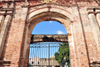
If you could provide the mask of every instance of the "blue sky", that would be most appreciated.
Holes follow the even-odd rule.
[[[42,43],[36,43],[30,44],[30,49],[29,56],[30,54],[29,58],[35,58],[33,57],[44,58],[49,58],[49,56],[48,52],[49,48],[47,47],[49,47],[48,43],[50,42],[46,42]],[[55,52],[58,52],[59,47],[60,47],[59,43],[62,44],[61,42],[55,43],[56,42],[52,42],[50,45],[50,57],[54,56]],[[54,47],[55,46],[57,47]]]
[[[32,32],[32,34],[67,34],[67,32],[64,26],[58,22],[56,21],[45,21],[38,23],[34,28]]]
[[[58,22],[56,21],[45,21],[38,23],[35,27],[32,32],[32,34],[67,34],[67,32],[64,26]],[[30,51],[29,58],[37,57],[42,58],[48,58],[48,48],[31,48],[30,47]],[[55,52],[57,52],[59,48],[60,47],[55,47],[57,48],[50,48],[50,57],[53,56],[54,56]],[[34,43],[29,46],[33,46],[33,47],[36,45]],[[52,45],[59,46],[59,44],[50,44]],[[36,46],[41,45],[43,44],[37,44]],[[48,44],[44,44],[46,46],[47,45],[48,47]]]

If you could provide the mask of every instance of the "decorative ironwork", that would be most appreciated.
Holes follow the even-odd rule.
[[[59,45],[63,43],[60,42],[40,42],[36,43],[30,44],[30,48],[29,57],[29,62],[28,67],[63,67],[61,66],[60,66],[56,60],[55,59],[55,55],[54,57],[55,52],[58,52],[59,48],[60,47],[64,47],[66,46],[61,46]]]

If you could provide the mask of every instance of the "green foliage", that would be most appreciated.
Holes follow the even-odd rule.
[[[64,44],[60,44],[60,46],[58,52],[55,52],[55,60],[57,60],[59,64],[63,66],[63,64],[64,66],[67,61],[69,67],[70,67],[70,63],[69,52],[69,47],[68,43],[62,43]]]

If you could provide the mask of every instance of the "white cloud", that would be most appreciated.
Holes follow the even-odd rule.
[[[63,32],[61,31],[57,31],[57,34],[63,34]]]
[[[52,23],[52,21],[48,22],[51,23]]]

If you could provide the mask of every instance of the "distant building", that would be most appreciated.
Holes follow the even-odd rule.
[[[37,57],[33,57],[35,58],[30,58],[29,61],[29,65],[35,65],[39,65],[40,61],[41,60]],[[35,67],[41,67],[39,66],[34,66]],[[31,67],[33,67],[31,66],[29,66]]]
[[[49,60],[48,58],[43,58],[33,57],[35,58],[30,58],[29,60],[29,64],[30,66],[28,67],[47,67],[49,63],[48,64]],[[56,61],[54,56],[53,55],[50,59],[50,65],[53,67],[63,67],[59,65],[57,61]]]

